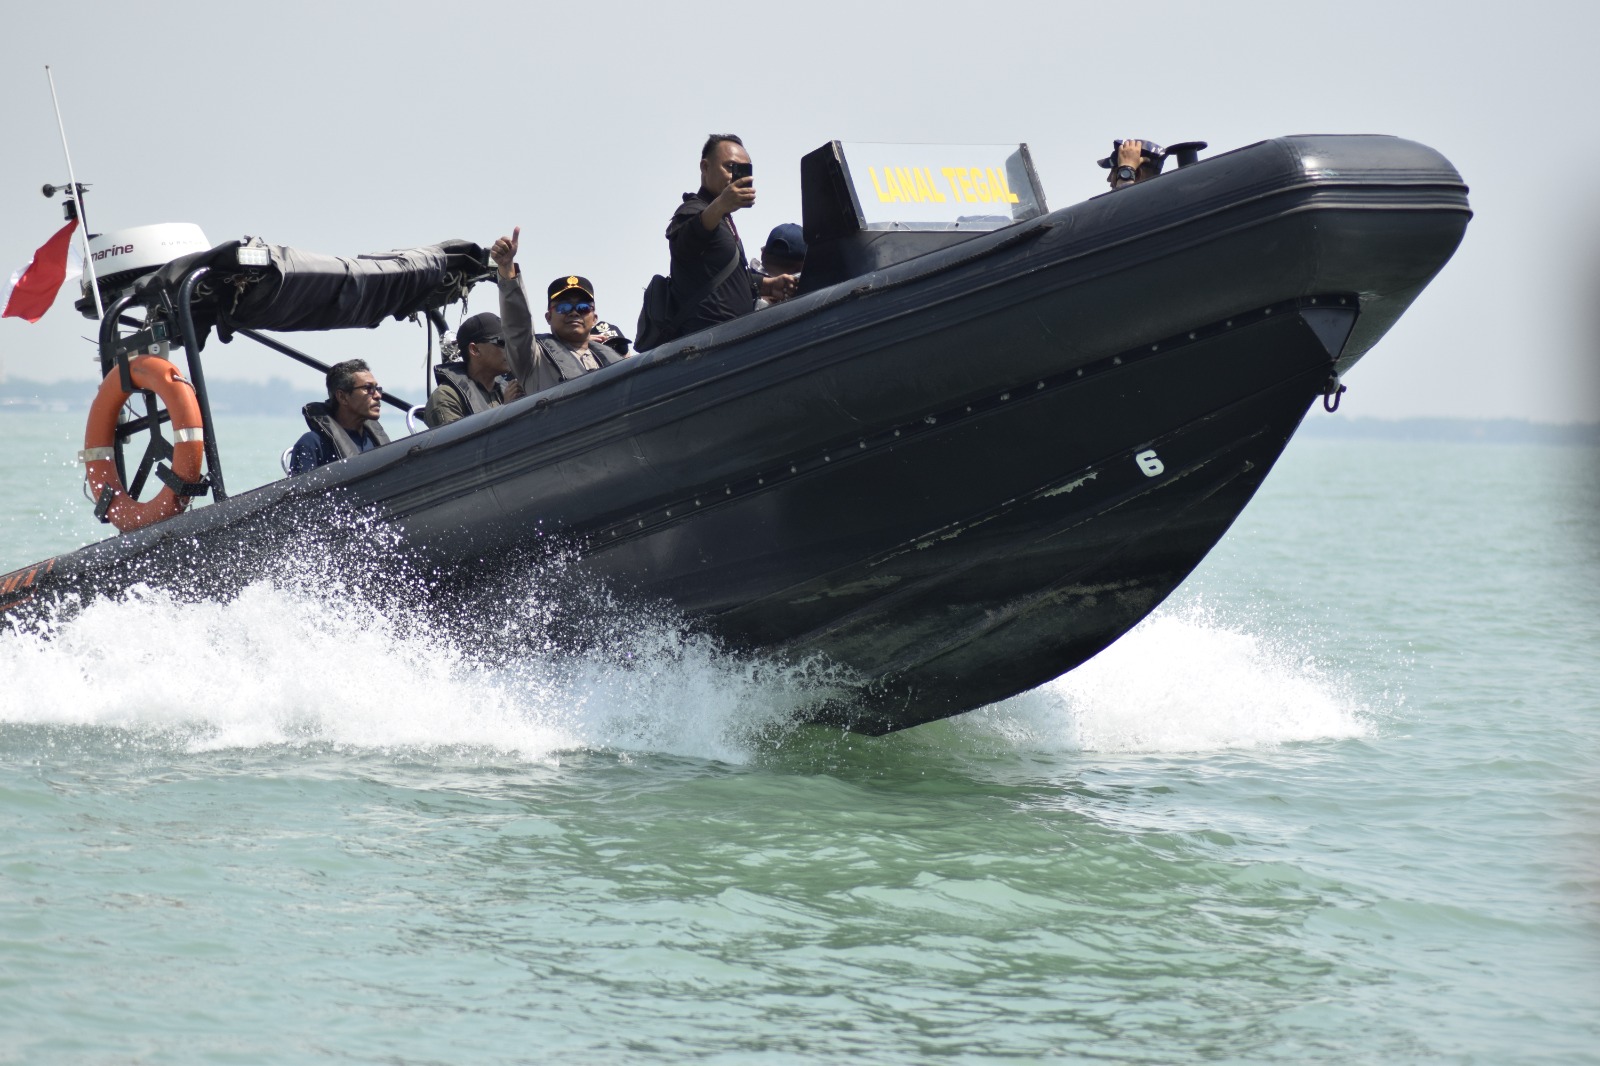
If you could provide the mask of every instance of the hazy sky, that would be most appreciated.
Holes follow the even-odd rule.
[[[13,5],[0,49],[0,268],[9,273],[61,224],[59,200],[45,201],[38,187],[67,178],[43,65],[53,66],[78,178],[93,185],[87,205],[97,231],[175,220],[198,224],[213,243],[248,234],[318,252],[349,255],[461,237],[485,242],[521,224],[524,266],[535,283],[572,271],[594,279],[601,313],[631,332],[644,282],[667,265],[664,226],[682,191],[695,187],[699,144],[710,131],[741,133],[755,160],[759,203],[739,220],[751,252],[773,224],[799,220],[798,157],[829,140],[1029,144],[1053,209],[1105,191],[1096,160],[1115,136],[1207,140],[1217,152],[1286,133],[1389,132],[1439,148],[1467,179],[1476,216],[1457,255],[1386,339],[1349,375],[1345,412],[1384,417],[1442,415],[1570,421],[1600,419],[1600,196],[1597,192],[1600,15],[1589,5],[1384,2],[1317,7],[1266,3],[1020,3],[504,4],[337,3]],[[63,297],[39,324],[0,320],[0,373],[45,380],[97,377],[90,326]],[[290,341],[325,360],[367,357],[390,390],[421,399],[423,331],[394,321],[370,333],[299,334]],[[291,377],[317,392],[321,376],[245,340],[206,349],[211,377]],[[483,286],[471,310],[494,309],[493,289]]]

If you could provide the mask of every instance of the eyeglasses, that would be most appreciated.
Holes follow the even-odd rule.
[[[504,347],[504,340],[503,336],[493,336],[471,343],[476,343],[481,345],[485,344],[500,347]]]
[[[591,302],[568,302],[564,301],[552,304],[552,309],[555,313],[565,315],[575,311],[580,314],[587,314],[595,310],[595,305]]]
[[[382,386],[374,383],[353,386],[351,389],[344,391],[351,392],[362,392],[370,396],[381,396],[384,390]]]

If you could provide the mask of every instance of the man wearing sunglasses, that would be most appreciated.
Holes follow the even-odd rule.
[[[795,295],[799,279],[793,274],[762,275],[751,273],[733,214],[754,206],[756,199],[752,164],[740,137],[732,134],[711,134],[701,149],[699,190],[684,195],[666,230],[670,256],[669,279],[672,317],[660,325],[661,336],[649,338],[656,344],[753,312],[761,299],[774,304]],[[640,344],[647,342],[641,325]]]
[[[430,395],[422,417],[429,427],[438,428],[471,414],[481,413],[522,396],[520,384],[512,377],[500,316],[485,311],[466,319],[455,332],[459,360],[439,364],[433,371],[438,386]]]
[[[545,317],[552,333],[535,335],[531,313],[521,275],[515,260],[520,238],[520,226],[508,237],[500,237],[489,250],[497,268],[501,311],[508,359],[526,395],[535,393],[622,360],[621,353],[590,335],[598,319],[592,283],[580,275],[565,275],[552,281],[547,288],[547,309]]]
[[[381,412],[383,391],[364,360],[354,359],[336,364],[329,369],[325,379],[329,400],[307,404],[301,409],[310,430],[294,444],[289,473],[299,474],[331,462],[356,455],[388,443],[389,439],[378,421]]]

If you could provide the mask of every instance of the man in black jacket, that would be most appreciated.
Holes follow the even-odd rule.
[[[732,134],[713,134],[707,139],[701,153],[699,190],[683,194],[683,201],[670,222],[666,232],[671,254],[670,283],[675,324],[663,341],[752,312],[761,297],[776,302],[794,295],[798,278],[789,274],[763,278],[750,272],[732,214],[754,204],[756,198],[750,159],[739,137]]]

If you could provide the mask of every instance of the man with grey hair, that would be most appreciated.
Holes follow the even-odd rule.
[[[381,411],[383,391],[365,360],[353,359],[333,365],[326,374],[327,401],[307,403],[301,411],[310,429],[294,444],[290,465],[290,475],[303,473],[322,465],[359,454],[388,443],[389,439],[378,421]]]

